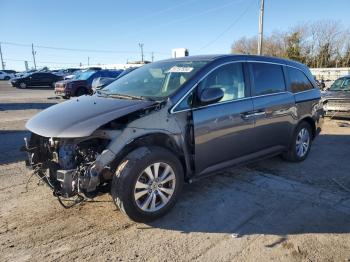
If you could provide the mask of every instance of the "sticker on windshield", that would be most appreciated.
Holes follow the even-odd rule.
[[[169,69],[167,73],[188,73],[192,71],[193,69],[193,67],[185,67],[173,66],[173,67]]]

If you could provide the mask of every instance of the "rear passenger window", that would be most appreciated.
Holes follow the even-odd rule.
[[[220,67],[215,70],[206,77],[199,85],[200,90],[203,90],[207,88],[221,88],[224,93],[224,97],[219,101],[221,102],[228,101],[232,100],[246,97],[242,63],[232,63]]]
[[[297,69],[289,67],[287,67],[287,71],[289,76],[291,91],[294,93],[300,92],[312,89],[313,87],[311,83],[308,78],[307,78],[303,72]]]
[[[283,71],[282,66],[273,64],[263,63],[251,63],[251,67],[253,72],[253,78],[255,90],[255,95],[262,95],[276,93],[280,92],[285,91],[285,84]]]

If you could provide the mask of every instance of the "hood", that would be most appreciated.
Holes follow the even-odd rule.
[[[57,137],[68,138],[85,137],[90,135],[97,129],[110,121],[154,104],[152,101],[140,100],[131,100],[102,97],[96,96],[83,96],[52,106],[36,115],[26,123],[26,128],[32,132],[45,137]]]
[[[323,93],[322,96],[324,100],[331,99],[350,99],[350,91],[327,91]]]

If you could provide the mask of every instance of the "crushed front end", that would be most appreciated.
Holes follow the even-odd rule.
[[[34,173],[53,190],[53,194],[58,197],[69,198],[81,194],[89,197],[94,196],[97,192],[98,187],[104,185],[111,177],[108,165],[98,174],[94,172],[93,165],[97,157],[106,147],[110,141],[107,139],[97,138],[75,139],[49,138],[40,136],[36,134],[32,133],[29,140],[25,139],[25,144],[24,149],[28,154],[28,159],[25,163],[32,168]]]

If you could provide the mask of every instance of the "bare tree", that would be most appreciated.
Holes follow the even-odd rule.
[[[301,23],[284,32],[275,31],[269,35],[265,36],[264,43],[264,55],[283,57],[299,61],[306,64],[311,67],[320,67],[349,66],[350,54],[350,36],[349,29],[345,30],[338,21],[322,20],[311,23]],[[231,53],[256,54],[257,50],[257,37],[242,37],[233,43],[231,49]]]

